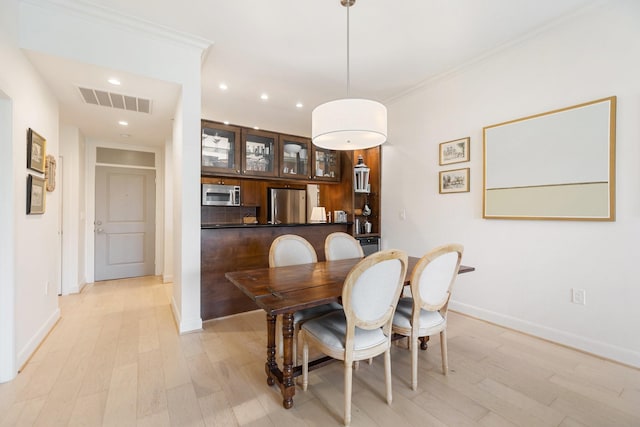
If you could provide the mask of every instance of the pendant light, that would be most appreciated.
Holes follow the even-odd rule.
[[[312,143],[321,148],[336,150],[352,150],[369,148],[380,145],[387,140],[387,111],[384,105],[373,100],[354,98],[350,98],[349,27],[349,10],[356,0],[341,0],[341,4],[347,8],[347,98],[327,102],[316,107],[312,113]]]

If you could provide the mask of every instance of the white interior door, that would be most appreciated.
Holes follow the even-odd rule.
[[[151,275],[155,272],[155,170],[118,167],[96,166],[95,217],[94,227],[95,245],[95,281]]]

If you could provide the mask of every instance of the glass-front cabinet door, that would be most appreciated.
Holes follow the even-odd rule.
[[[310,165],[311,161],[311,141],[305,138],[287,135],[280,135],[280,146],[281,150],[279,174],[280,177],[291,179],[311,179]]]
[[[261,176],[273,177],[278,175],[278,134],[264,131],[249,129],[242,129],[243,150],[242,169],[244,175]]]
[[[217,174],[240,174],[240,138],[241,132],[240,128],[220,123],[202,120],[202,129],[201,152],[201,172],[204,175]]]
[[[314,147],[313,178],[315,180],[333,181],[340,182],[340,152],[332,150],[322,149],[324,148]]]

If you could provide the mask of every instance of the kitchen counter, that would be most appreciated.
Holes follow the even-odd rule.
[[[285,234],[297,234],[308,240],[314,248],[320,261],[325,261],[324,242],[329,234],[340,231],[350,233],[353,223],[311,223],[309,224],[227,224],[203,224],[201,228],[201,317],[206,320],[257,309],[257,305],[224,277],[226,272],[268,267],[269,249],[274,239]]]

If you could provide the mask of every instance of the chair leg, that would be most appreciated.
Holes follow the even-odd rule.
[[[302,368],[303,386],[303,390],[306,391],[308,387],[308,369],[309,355],[308,344],[303,335],[303,364]]]
[[[387,403],[390,405],[392,402],[392,388],[391,365],[391,353],[389,347],[385,352],[384,356],[385,370],[386,395],[387,399]]]
[[[413,336],[410,338],[411,342],[411,362],[412,376],[411,385],[413,391],[417,390],[418,378],[418,357],[419,339],[417,336]]]
[[[447,344],[446,329],[445,329],[440,332],[441,349],[442,365],[442,367],[444,375],[448,375],[448,363],[447,348]]]
[[[344,423],[345,427],[350,425],[351,417],[351,407],[352,385],[352,376],[353,372],[352,366],[352,362],[345,361],[344,366],[344,382],[345,402]]]

